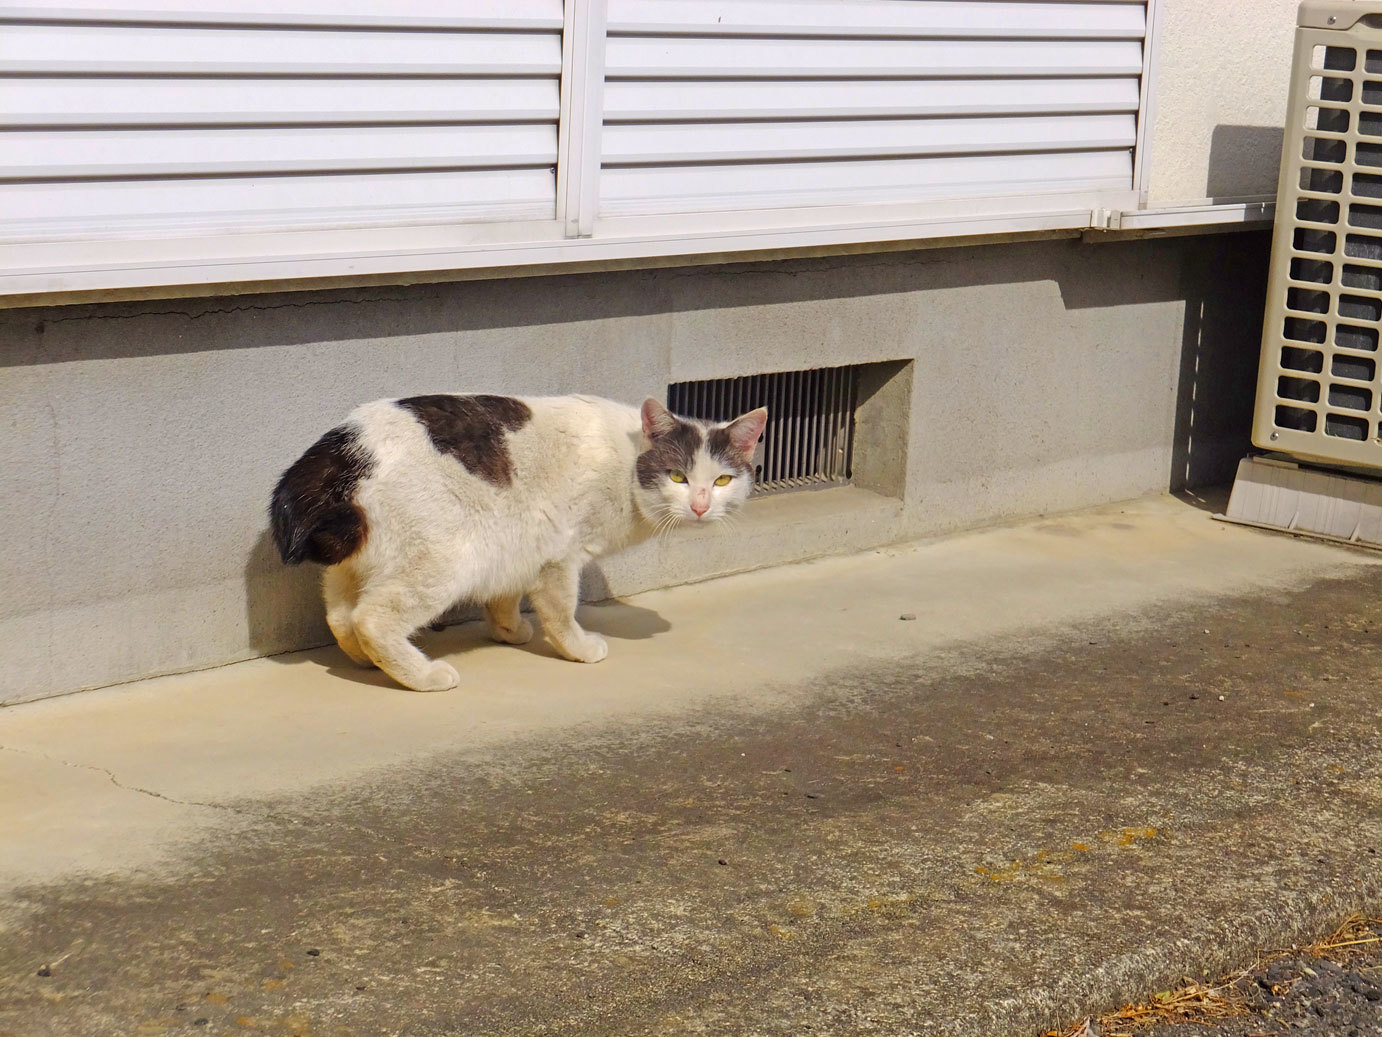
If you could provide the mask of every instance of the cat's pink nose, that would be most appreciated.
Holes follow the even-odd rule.
[[[693,500],[690,506],[692,511],[698,516],[702,516],[708,511],[709,507],[708,502],[703,502],[699,500]]]

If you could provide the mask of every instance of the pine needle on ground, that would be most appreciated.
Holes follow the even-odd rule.
[[[1265,953],[1250,967],[1222,977],[1212,985],[1188,978],[1172,989],[1157,993],[1093,1020],[1086,1019],[1060,1030],[1050,1030],[1044,1037],[1084,1037],[1095,1032],[1102,1037],[1131,1037],[1139,1031],[1157,1024],[1187,1023],[1205,1025],[1250,1014],[1251,1010],[1241,981],[1272,962],[1292,954],[1315,958],[1344,959],[1370,945],[1382,943],[1382,919],[1356,914],[1348,917],[1329,935],[1315,942],[1297,947]]]

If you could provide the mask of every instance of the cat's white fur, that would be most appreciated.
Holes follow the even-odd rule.
[[[483,603],[493,637],[506,643],[525,644],[534,632],[520,613],[520,599],[527,594],[551,643],[565,658],[590,664],[606,658],[606,640],[576,623],[579,572],[589,561],[650,537],[662,524],[715,521],[742,505],[753,487],[747,464],[733,471],[701,447],[681,483],[663,471],[651,486],[641,485],[635,469],[639,454],[649,450],[661,424],[673,419],[653,400],[638,408],[588,396],[522,398],[532,416],[522,427],[504,434],[513,472],[510,485],[497,485],[470,472],[458,459],[438,452],[421,422],[395,401],[381,400],[358,407],[346,420],[373,461],[371,473],[359,482],[354,499],[368,521],[368,537],[355,555],[324,570],[324,593],[328,623],[342,649],[357,663],[378,665],[398,682],[417,691],[444,691],[460,683],[456,669],[446,661],[428,659],[408,638],[458,600]],[[733,422],[749,456],[767,418],[763,410]],[[733,475],[727,486],[714,485],[725,474]],[[718,426],[696,423],[703,433]]]

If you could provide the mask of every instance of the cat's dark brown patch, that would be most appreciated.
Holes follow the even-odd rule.
[[[676,427],[667,432],[656,435],[651,441],[650,449],[639,455],[636,464],[637,479],[643,488],[650,489],[670,470],[688,471],[692,467],[696,451],[702,446],[702,435],[697,426],[679,420]]]
[[[706,439],[707,451],[709,455],[731,469],[744,474],[752,470],[751,458],[747,458],[735,448],[727,427],[712,429]]]
[[[442,395],[415,396],[398,401],[398,405],[413,414],[424,427],[437,451],[454,457],[471,473],[497,486],[508,486],[513,480],[512,462],[505,434],[523,427],[531,418],[531,409],[522,401],[508,397],[489,395]]]
[[[330,565],[346,560],[361,548],[368,537],[368,525],[364,513],[354,501],[357,485],[372,472],[373,462],[360,443],[358,429],[342,425],[326,433],[283,474],[273,493],[270,506],[271,533],[284,563],[295,564],[308,560]]]

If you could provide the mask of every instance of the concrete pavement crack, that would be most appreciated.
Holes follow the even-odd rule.
[[[398,844],[378,832],[357,824],[343,824],[332,820],[297,817],[271,810],[258,810],[233,804],[179,799],[154,790],[124,783],[109,768],[66,760],[43,753],[14,746],[0,744],[0,750],[44,760],[66,767],[86,770],[105,775],[112,785],[120,789],[172,804],[215,810],[258,821],[274,822],[298,828],[335,828],[359,834],[380,842],[389,842],[411,852],[422,852],[427,855],[440,856],[442,852],[422,844]]]
[[[261,814],[229,804],[216,803],[178,799],[150,789],[126,784],[120,781],[112,771],[107,768],[67,760],[13,746],[0,745],[0,751],[6,751],[40,759],[67,767],[92,771],[106,776],[112,784],[118,788],[173,804],[220,810],[238,814],[260,817],[273,816]]]

